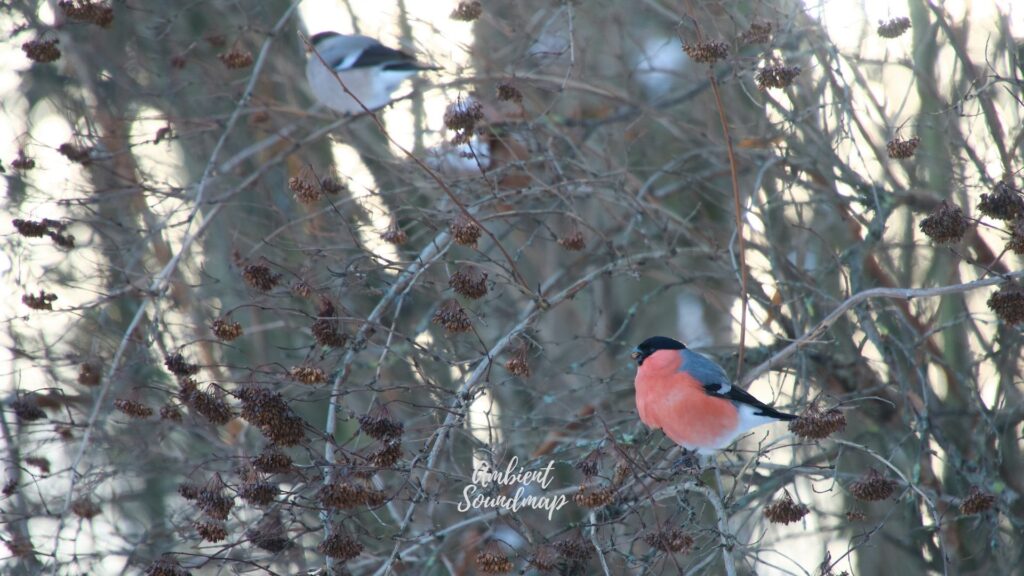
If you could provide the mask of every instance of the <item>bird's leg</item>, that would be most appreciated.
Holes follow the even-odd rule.
[[[673,473],[683,473],[698,476],[702,473],[701,458],[700,454],[696,450],[692,450],[682,447],[680,456],[673,464]]]

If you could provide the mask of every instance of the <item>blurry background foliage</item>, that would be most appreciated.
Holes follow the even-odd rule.
[[[1021,197],[1024,9],[1016,2],[541,0],[467,2],[263,0],[184,2],[0,1],[0,157],[6,219],[0,267],[9,297],[3,303],[3,475],[0,571],[6,574],[213,574],[232,573],[475,574],[500,572],[582,574],[1011,574],[1024,564],[1021,349],[1024,201]],[[655,334],[675,336],[719,360],[758,396],[788,411],[812,410],[797,434],[782,425],[760,429],[719,458],[722,484],[686,473],[671,442],[640,425],[633,401],[631,347]],[[442,68],[408,83],[376,118],[340,119],[314,107],[304,81],[304,37],[329,29],[373,35]],[[532,469],[556,461],[550,494],[573,500],[549,521],[544,511],[455,510],[475,463],[489,459],[499,469],[513,456]]]

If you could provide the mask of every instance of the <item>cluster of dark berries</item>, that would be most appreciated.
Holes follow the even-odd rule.
[[[267,292],[271,290],[281,281],[282,275],[273,273],[267,265],[260,263],[246,265],[243,270],[243,280],[251,287],[262,292]]]
[[[191,576],[191,572],[182,567],[179,562],[171,558],[162,558],[152,563],[145,571],[145,576]]]
[[[1020,218],[1024,218],[1024,195],[1010,183],[1001,180],[994,186],[992,194],[982,194],[978,209],[983,214],[999,220],[1010,221]]]
[[[251,464],[253,468],[259,471],[270,474],[285,473],[291,471],[292,467],[292,459],[286,454],[280,451],[274,449],[270,449],[263,452],[252,459]]]
[[[335,524],[330,535],[318,545],[317,549],[319,553],[341,562],[345,562],[355,558],[363,551],[363,545],[353,537],[339,524]]]
[[[90,519],[100,514],[101,510],[100,507],[87,496],[83,496],[74,500],[71,505],[71,511],[77,516],[84,519]]]
[[[194,375],[199,372],[199,366],[186,361],[184,357],[181,353],[175,352],[165,356],[165,366],[169,371],[179,377],[186,377]]]
[[[689,534],[679,528],[673,528],[655,531],[647,534],[643,537],[644,542],[653,548],[662,552],[679,553],[687,553],[691,550],[694,543],[694,538]]]
[[[752,22],[748,30],[744,31],[740,36],[740,41],[744,44],[768,44],[771,40],[772,24],[765,22]]]
[[[26,294],[22,296],[22,303],[34,310],[53,310],[52,303],[59,298],[53,293],[48,293],[41,289],[38,295],[32,294]]]
[[[190,378],[182,378],[181,383],[181,389],[178,396],[184,404],[190,407],[190,409],[206,418],[215,425],[224,425],[234,417],[234,413],[223,399],[211,393],[199,390],[195,381]]]
[[[583,483],[579,487],[576,493],[573,497],[573,500],[578,506],[588,508],[598,508],[603,507],[611,503],[614,499],[616,490],[610,486],[596,486],[589,483]]]
[[[320,488],[318,492],[318,501],[325,507],[337,509],[350,509],[361,506],[377,507],[384,503],[387,497],[383,491],[377,490],[368,486],[364,480],[346,478],[337,480]]]
[[[869,470],[856,481],[850,484],[849,491],[855,498],[866,501],[878,501],[887,499],[893,494],[898,484],[896,481],[885,477],[873,468],[869,468]]]
[[[252,65],[254,61],[252,53],[243,49],[235,48],[217,56],[228,69],[241,69],[246,68]]]
[[[977,486],[972,486],[969,490],[967,495],[962,500],[959,507],[962,514],[969,515],[978,514],[988,510],[995,504],[996,498],[994,495],[982,490]]]
[[[887,148],[888,156],[893,159],[907,159],[913,157],[920,142],[919,138],[915,136],[907,140],[897,137],[891,140],[887,144]]]
[[[706,41],[692,43],[683,43],[683,51],[692,59],[697,62],[702,63],[712,64],[728,56],[729,48],[728,44],[724,42]]]
[[[297,444],[305,438],[305,422],[301,417],[297,416],[281,395],[267,388],[259,386],[245,386],[236,393],[242,403],[241,416],[259,429],[274,444],[282,446],[289,446]]]
[[[308,205],[316,202],[320,200],[322,187],[316,182],[305,176],[297,176],[289,178],[288,186],[300,203]]]
[[[399,225],[397,219],[392,218],[388,226],[380,235],[381,239],[390,244],[399,246],[405,244],[408,240],[407,234]]]
[[[450,15],[450,19],[467,22],[473,21],[479,18],[483,12],[482,3],[478,0],[462,0]]]
[[[504,80],[499,82],[496,89],[496,97],[501,101],[520,103],[524,97],[521,92],[510,80]]]
[[[218,318],[213,321],[211,328],[215,336],[221,341],[230,342],[240,337],[243,333],[242,327],[239,322],[232,321],[226,318]]]
[[[91,23],[101,27],[106,28],[110,26],[114,19],[113,10],[111,6],[91,0],[61,0],[58,5],[68,19],[77,22]]]
[[[327,376],[324,370],[318,367],[306,365],[292,367],[289,371],[289,377],[301,383],[308,385],[321,384],[327,382]]]
[[[322,298],[319,305],[318,312],[318,318],[313,323],[311,327],[311,332],[316,342],[322,346],[330,348],[339,348],[344,347],[348,340],[348,335],[340,330],[338,316],[335,306],[328,298]]]
[[[86,147],[78,145],[74,143],[69,142],[60,145],[58,148],[58,152],[73,162],[84,165],[91,163],[91,150]]]
[[[771,523],[786,524],[797,522],[809,513],[809,509],[806,505],[796,503],[791,497],[787,490],[785,491],[783,497],[773,502],[764,508],[764,515]]]
[[[961,208],[943,201],[932,213],[921,221],[919,226],[922,232],[937,243],[952,243],[961,240],[969,227],[969,222]]]
[[[60,58],[61,53],[57,45],[59,42],[56,38],[44,40],[33,40],[23,43],[21,47],[29,59],[41,63],[47,63],[52,62]]]
[[[577,230],[573,230],[558,240],[558,243],[565,249],[569,251],[582,251],[586,246],[585,239],[581,231]]]
[[[510,359],[505,364],[506,370],[513,375],[523,378],[528,378],[531,374],[531,370],[528,359],[529,346],[524,340],[517,348]]]
[[[475,265],[470,264],[461,267],[449,277],[449,286],[457,293],[467,298],[474,299],[480,298],[487,294],[488,290],[487,283],[488,274]]]
[[[899,17],[884,21],[879,21],[879,25],[877,31],[878,35],[884,38],[895,38],[900,36],[906,32],[911,26],[911,20],[907,17]]]
[[[36,237],[49,236],[55,244],[63,248],[69,249],[75,247],[75,239],[73,235],[64,233],[68,225],[55,220],[45,218],[38,221],[16,219],[12,220],[12,223],[19,234],[26,237]]]
[[[988,307],[1001,319],[1005,322],[1012,325],[1024,323],[1024,286],[1017,282],[1013,281],[1002,284],[998,291],[993,293],[990,297],[987,302]]]
[[[19,421],[26,422],[40,420],[46,418],[46,414],[39,405],[35,395],[28,395],[16,399],[11,402],[11,407]]]
[[[153,409],[142,403],[131,399],[116,399],[113,406],[119,411],[135,419],[145,419],[153,416]]]
[[[433,315],[432,323],[441,325],[448,331],[454,333],[467,332],[472,329],[472,324],[468,315],[456,299],[448,299],[442,303]]]
[[[512,562],[506,554],[502,553],[495,543],[491,543],[476,555],[476,563],[481,572],[485,574],[504,574],[512,571],[514,567]]]
[[[456,243],[465,246],[475,247],[482,233],[481,229],[473,220],[463,213],[459,212],[449,223],[449,229]]]
[[[21,172],[24,172],[35,168],[36,164],[34,160],[26,155],[24,149],[20,149],[18,153],[18,157],[11,162],[12,168]]]
[[[450,141],[454,144],[463,144],[468,142],[473,135],[476,126],[484,117],[483,108],[479,101],[471,97],[464,98],[460,97],[455,101],[447,106],[444,114],[443,121],[446,128],[453,131],[454,135]]]
[[[278,511],[274,510],[265,514],[257,524],[257,525],[248,531],[247,535],[254,545],[261,549],[275,553],[280,552],[291,547],[292,543],[286,536],[286,532]]]
[[[797,66],[771,65],[759,68],[755,75],[755,82],[760,90],[779,89],[789,87],[801,72],[801,68]]]
[[[816,404],[812,404],[797,418],[789,423],[788,427],[791,432],[803,438],[816,440],[825,438],[834,433],[844,430],[847,422],[844,413],[835,407],[825,411],[820,410]]]

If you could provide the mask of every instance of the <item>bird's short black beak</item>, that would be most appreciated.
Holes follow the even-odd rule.
[[[637,350],[634,350],[631,354],[631,359],[636,360],[640,358],[642,354]]]

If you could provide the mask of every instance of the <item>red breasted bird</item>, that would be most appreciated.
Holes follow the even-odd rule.
[[[781,412],[765,404],[731,383],[723,368],[711,360],[686,348],[682,343],[667,337],[657,336],[645,340],[633,350],[632,357],[637,363],[635,382],[637,408],[642,421],[649,427],[662,429],[668,437],[686,449],[696,450],[703,455],[709,455],[731,444],[738,436],[759,425],[796,419],[795,415]]]

